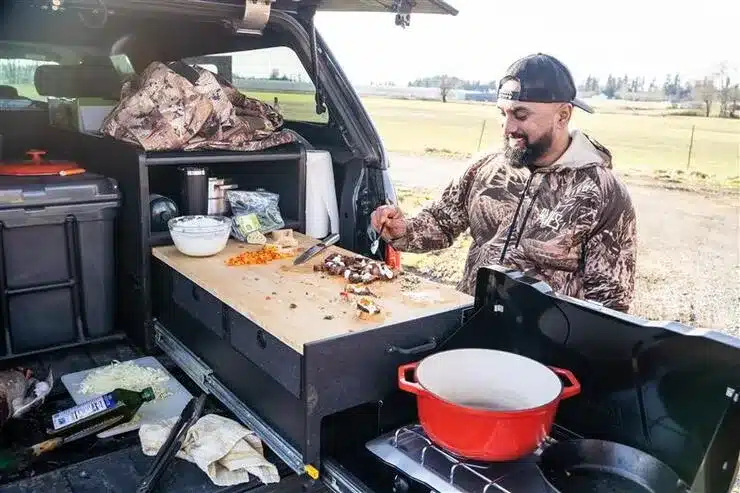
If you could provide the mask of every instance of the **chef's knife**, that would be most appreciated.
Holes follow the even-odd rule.
[[[304,263],[311,258],[328,247],[338,242],[340,238],[339,234],[335,234],[330,236],[318,244],[311,247],[294,260],[293,265],[299,265]]]

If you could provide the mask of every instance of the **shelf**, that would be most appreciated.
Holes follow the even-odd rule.
[[[149,242],[151,247],[159,246],[163,246],[172,244],[172,240],[169,231],[162,232],[150,232],[150,240]]]
[[[209,150],[205,151],[161,152],[146,152],[146,166],[164,166],[198,164],[227,164],[272,161],[292,161],[301,159],[301,147],[293,145],[288,145],[262,151],[244,152]]]
[[[149,236],[149,245],[152,247],[165,246],[173,244],[169,231],[165,231],[163,232],[151,232]],[[300,229],[300,221],[292,219],[284,219],[285,223],[284,229],[292,229],[297,232],[303,232]]]

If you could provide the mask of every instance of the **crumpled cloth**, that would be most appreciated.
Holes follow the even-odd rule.
[[[266,484],[280,482],[280,477],[276,466],[265,459],[261,440],[254,433],[233,420],[212,414],[201,417],[187,432],[185,440],[175,456],[195,464],[206,473],[216,486],[228,486],[250,482],[250,473]],[[143,453],[148,456],[155,456],[180,417],[175,417],[153,424],[142,424],[139,430]]]

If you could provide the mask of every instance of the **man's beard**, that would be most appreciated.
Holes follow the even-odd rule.
[[[530,167],[543,155],[548,151],[552,144],[553,136],[552,132],[550,131],[534,142],[529,142],[527,135],[514,133],[504,137],[504,145],[505,155],[510,165],[516,168]],[[523,148],[509,146],[509,137],[524,139],[525,145]]]

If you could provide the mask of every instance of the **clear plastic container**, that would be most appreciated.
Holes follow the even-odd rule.
[[[182,216],[174,218],[168,221],[168,227],[175,246],[180,252],[188,256],[199,257],[212,256],[222,251],[226,246],[229,238],[232,222],[231,218],[220,216],[209,216],[195,215],[193,216]]]

